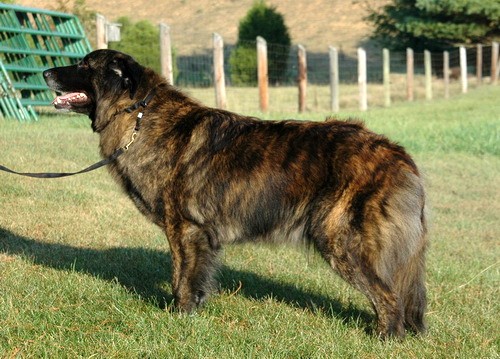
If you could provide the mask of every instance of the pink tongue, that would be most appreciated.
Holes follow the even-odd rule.
[[[66,94],[56,97],[52,103],[56,108],[67,108],[71,106],[71,104],[85,103],[88,99],[86,93],[75,92],[74,93],[70,93]]]

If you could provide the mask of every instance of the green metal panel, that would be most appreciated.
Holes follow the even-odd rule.
[[[2,61],[0,59],[0,112],[2,115],[2,117],[19,119],[17,120],[24,121],[31,119],[33,112],[31,108],[25,106],[21,103],[20,99],[15,90],[12,83],[9,78],[8,74],[3,65]],[[36,119],[36,112],[35,115],[34,119]]]
[[[49,106],[54,96],[45,83],[42,73],[45,69],[56,66],[63,66],[75,63],[91,50],[89,42],[77,17],[71,14],[7,4],[0,3],[0,116],[22,120],[38,119],[33,106]]]

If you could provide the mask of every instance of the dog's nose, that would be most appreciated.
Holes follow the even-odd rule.
[[[51,70],[45,70],[43,73],[43,77],[46,79],[48,79],[52,77],[52,73]]]

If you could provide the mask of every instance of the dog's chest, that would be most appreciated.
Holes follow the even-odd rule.
[[[154,161],[143,158],[141,159],[133,158],[137,156],[126,156],[129,154],[124,154],[123,158],[113,167],[111,172],[115,178],[140,211],[149,219],[160,226],[164,221],[164,197],[161,189],[164,188],[168,179],[162,176],[162,172],[159,167]]]

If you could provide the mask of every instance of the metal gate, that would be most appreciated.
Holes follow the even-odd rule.
[[[53,92],[48,89],[42,74],[45,69],[56,66],[65,66],[75,63],[92,49],[86,37],[80,22],[76,16],[64,13],[0,3],[0,116],[17,119],[21,121],[34,120],[38,118],[33,107],[50,105],[53,98]]]

